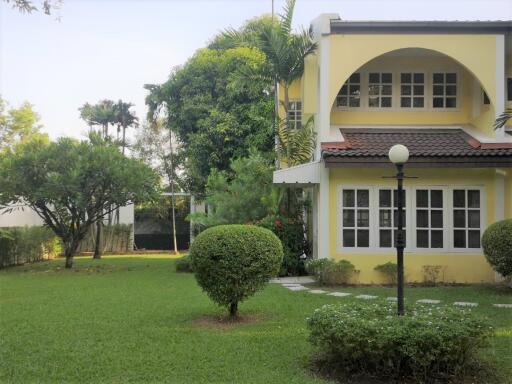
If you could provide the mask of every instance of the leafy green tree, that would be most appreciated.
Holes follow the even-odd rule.
[[[111,100],[105,99],[94,105],[86,103],[81,107],[79,108],[80,116],[83,120],[87,122],[90,127],[97,126],[101,126],[101,134],[103,138],[109,137],[109,125],[114,125],[118,121],[117,118],[116,104]]]
[[[130,127],[138,127],[138,117],[129,109],[135,104],[124,102],[120,99],[114,107],[115,115],[115,123],[117,126],[117,140],[120,141],[119,135],[122,130],[122,137],[121,141],[122,153],[125,154],[126,142],[126,129]]]
[[[18,108],[12,108],[8,109],[7,103],[0,96],[0,151],[7,148],[11,148],[18,143],[28,141],[37,138],[47,138],[46,134],[41,133],[40,129],[42,128],[37,114],[30,103],[25,102]]]
[[[260,151],[267,152],[271,151],[273,146],[272,112],[271,83],[242,78],[235,73],[242,68],[251,68],[256,71],[263,71],[267,64],[264,55],[256,49],[243,47],[225,50],[201,49],[182,67],[175,70],[165,84],[147,86],[150,92],[146,100],[149,107],[149,119],[153,120],[162,115],[162,109],[166,118],[166,125],[175,135],[183,150],[185,158],[185,174],[190,191],[197,197],[204,196],[206,181],[211,169],[228,170],[231,158],[247,156],[249,148],[253,147]]]
[[[31,207],[44,222],[62,240],[66,258],[66,268],[72,268],[73,257],[79,244],[91,226],[118,208],[129,203],[155,198],[157,194],[158,178],[157,174],[139,160],[128,158],[121,153],[117,147],[106,141],[93,143],[85,141],[80,142],[69,138],[62,138],[55,142],[49,142],[37,139],[17,146],[12,150],[5,151],[0,158],[0,209],[5,210],[12,210],[9,206],[13,203],[23,203]]]

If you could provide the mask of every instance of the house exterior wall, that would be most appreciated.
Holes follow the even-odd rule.
[[[374,270],[375,266],[391,261],[396,263],[396,252],[394,248],[387,250],[373,250],[341,251],[339,245],[339,234],[341,227],[339,216],[340,203],[338,196],[338,189],[342,186],[382,186],[395,187],[396,181],[392,179],[383,179],[385,175],[393,175],[394,171],[391,167],[367,169],[330,168],[329,209],[329,227],[330,233],[329,254],[334,260],[346,259],[353,263],[360,272],[358,282],[363,284],[384,283],[383,275]],[[493,282],[495,278],[494,272],[486,260],[481,250],[447,251],[438,250],[412,251],[405,249],[405,266],[406,278],[408,282],[423,281],[423,275],[422,266],[427,265],[443,265],[442,279],[446,282],[470,283]],[[428,169],[406,168],[406,174],[419,177],[415,179],[405,179],[405,185],[411,187],[423,186],[428,187],[436,186],[481,187],[483,191],[482,201],[483,213],[482,229],[496,221],[495,203],[496,199],[495,176],[495,169]],[[506,205],[504,216],[512,219],[511,205],[512,195],[512,172],[507,171],[505,182],[507,195],[505,199]]]

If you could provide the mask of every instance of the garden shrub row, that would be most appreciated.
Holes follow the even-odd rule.
[[[59,239],[49,228],[42,226],[27,226],[25,227],[10,227],[0,229],[0,268],[10,266],[17,265],[55,258],[60,254],[62,249]]]
[[[378,304],[353,303],[340,305],[326,305],[316,310],[308,320],[308,327],[310,331],[310,342],[319,349],[315,361],[332,375],[346,376],[359,375],[415,379],[414,382],[427,382],[432,379],[443,379],[463,376],[468,368],[477,361],[480,349],[486,346],[492,333],[492,329],[486,320],[476,317],[470,310],[444,306],[437,307],[416,305],[408,308],[405,316],[396,316],[396,307],[392,304]]]
[[[316,259],[314,260],[310,260],[306,262],[306,271],[310,274],[314,276],[319,285],[339,285],[351,283],[353,278],[358,272],[352,263],[346,260],[335,261],[331,259]]]

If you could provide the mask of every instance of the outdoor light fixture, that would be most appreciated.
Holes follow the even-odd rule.
[[[407,147],[401,144],[397,144],[390,148],[388,156],[391,162],[396,165],[397,172],[396,176],[397,182],[397,229],[396,233],[395,244],[397,251],[397,311],[399,316],[403,316],[405,312],[404,301],[404,271],[403,258],[405,243],[403,227],[403,181],[404,177],[403,168],[409,157],[409,151]]]

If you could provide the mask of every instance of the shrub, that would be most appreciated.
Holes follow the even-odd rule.
[[[186,255],[176,260],[175,269],[176,267],[176,272],[185,272],[187,273],[194,272],[192,265],[190,256]]]
[[[416,306],[408,309],[406,315],[399,317],[395,315],[396,307],[391,304],[363,304],[326,305],[316,310],[307,322],[310,333],[309,341],[317,347],[319,352],[318,359],[336,373],[346,374],[379,375],[379,377],[412,378],[423,380],[454,376],[459,376],[467,368],[476,361],[480,348],[485,347],[493,331],[486,320],[475,317],[469,309],[461,309],[449,307]]]
[[[498,272],[505,277],[512,277],[512,219],[507,219],[495,223],[489,226],[485,231],[482,237],[482,245],[484,253],[488,261],[493,267]]]
[[[212,300],[218,304],[229,308],[231,317],[236,317],[238,304],[253,294],[267,283],[270,278],[277,275],[283,258],[283,248],[279,239],[269,229],[248,225],[220,225],[206,230],[199,234],[191,245],[190,255],[196,278],[199,284]]]
[[[379,265],[378,265],[373,269],[383,274],[387,280],[389,284],[396,284],[397,280],[397,263],[387,262],[387,263]]]
[[[424,284],[428,286],[435,286],[439,281],[439,277],[443,269],[443,265],[425,265],[422,267],[423,273]]]
[[[317,259],[306,262],[306,271],[314,276],[319,285],[335,285],[348,284],[355,273],[357,273],[353,264],[346,260],[335,261],[330,259]]]

